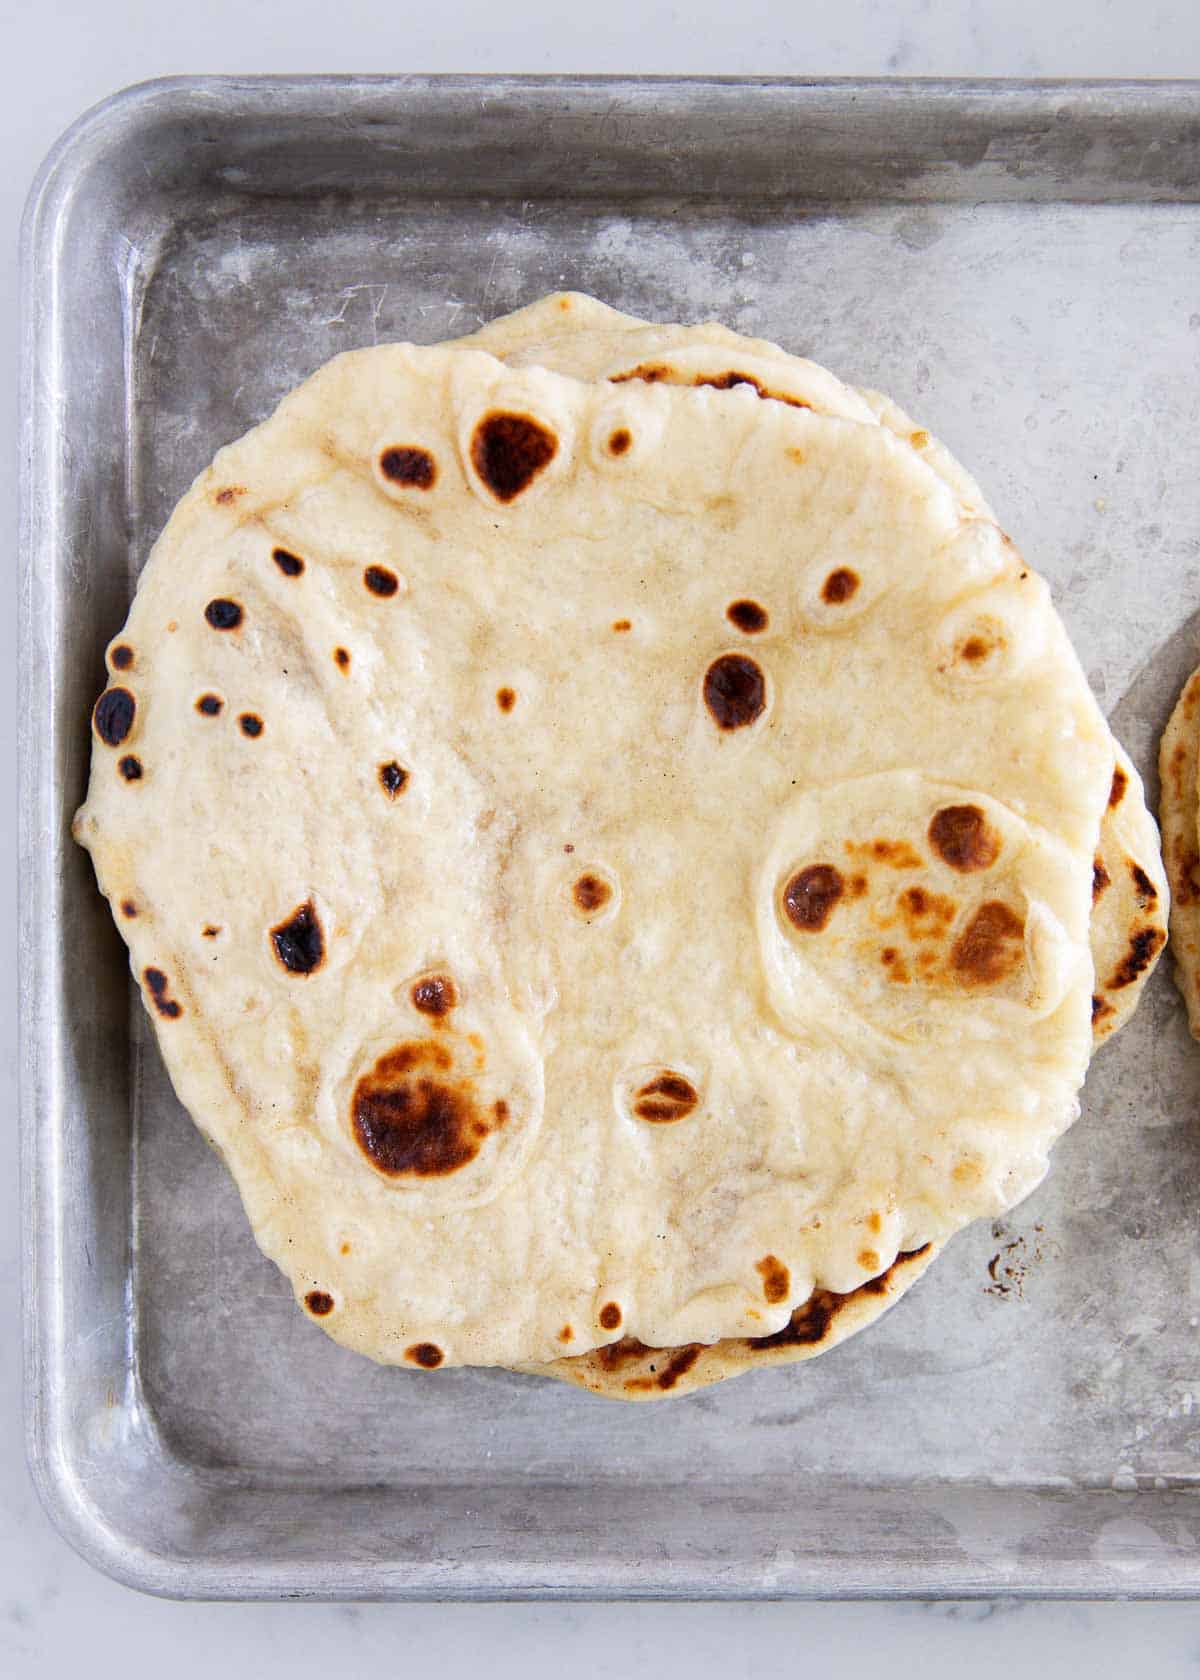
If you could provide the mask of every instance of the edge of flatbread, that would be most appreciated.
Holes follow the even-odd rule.
[[[729,1338],[710,1345],[695,1343],[673,1348],[651,1348],[629,1338],[548,1364],[525,1364],[512,1367],[520,1373],[552,1378],[579,1386],[602,1398],[638,1402],[677,1398],[750,1371],[795,1363],[822,1354],[874,1323],[912,1287],[934,1261],[942,1245],[928,1243],[918,1250],[900,1254],[890,1268],[847,1295],[819,1288],[795,1310],[782,1330],[763,1338]]]
[[[1174,977],[1184,999],[1192,1035],[1200,1040],[1200,842],[1197,799],[1197,761],[1200,750],[1200,668],[1186,682],[1161,739],[1159,761],[1161,787],[1160,815],[1166,871],[1171,887],[1170,940],[1174,963]]]

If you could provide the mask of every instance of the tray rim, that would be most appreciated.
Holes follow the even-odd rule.
[[[1186,99],[1200,109],[1200,78],[816,77],[770,76],[395,74],[172,75],[135,82],[91,106],[63,131],[35,173],[22,216],[19,249],[19,903],[18,1097],[25,1453],[33,1483],[51,1524],[86,1561],[117,1582],[158,1596],[184,1598],[481,1600],[654,1599],[696,1596],[691,1569],[651,1586],[587,1585],[577,1564],[553,1581],[435,1582],[427,1565],[416,1564],[411,1581],[396,1581],[397,1565],[266,1562],[232,1571],[214,1556],[182,1559],[147,1548],[135,1530],[115,1525],[90,1495],[68,1448],[60,1387],[63,1349],[52,1333],[61,1310],[64,1237],[60,1137],[39,1121],[39,1095],[60,1076],[57,1027],[35,1006],[60,933],[51,881],[55,859],[38,846],[37,812],[50,807],[55,791],[51,752],[54,663],[39,665],[34,627],[55,545],[55,517],[36,488],[62,434],[38,401],[38,377],[53,357],[64,329],[55,295],[55,241],[60,217],[96,159],[122,140],[122,127],[200,95],[211,100],[215,120],[229,120],[239,100],[262,107],[266,96],[292,98],[292,111],[315,96],[403,93],[416,87],[431,93],[553,91],[570,101],[593,89],[652,87],[679,91],[776,89],[814,95],[943,97],[948,101],[1023,96]],[[806,1580],[794,1587],[767,1584],[744,1565],[705,1585],[704,1596],[716,1599],[978,1597],[1105,1599],[1115,1596],[1112,1584],[1088,1587],[1076,1565],[1041,1561],[1042,1578],[1035,1581],[1027,1561],[1014,1579],[934,1565],[926,1575],[891,1584],[871,1580],[872,1568],[831,1590]],[[1120,1597],[1200,1599],[1199,1565],[1190,1579],[1154,1583],[1132,1577]],[[1062,1490],[1046,1488],[1024,1496],[1064,1498]],[[1070,1496],[1082,1502],[1101,1496],[1083,1488]],[[1179,1492],[1131,1497],[1193,1499]],[[990,1489],[991,1499],[1022,1491]]]

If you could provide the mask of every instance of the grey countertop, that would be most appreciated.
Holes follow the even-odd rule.
[[[569,1663],[596,1675],[687,1673],[691,1677],[786,1673],[867,1674],[883,1665],[919,1670],[925,1680],[945,1675],[1066,1674],[1083,1665],[1096,1674],[1146,1673],[1164,1679],[1200,1668],[1200,1610],[1187,1605],[953,1604],[832,1605],[186,1606],[141,1599],[95,1574],[56,1537],[40,1511],[21,1458],[15,1127],[0,1141],[9,1189],[0,1221],[0,1254],[12,1282],[0,1358],[0,1407],[8,1426],[0,1436],[0,1675],[52,1679],[80,1671],[138,1677],[168,1667],[177,1680],[221,1670],[254,1676],[389,1673],[432,1660],[449,1678],[485,1665],[494,1676],[556,1674]],[[37,164],[59,131],[85,107],[130,81],[180,72],[493,71],[839,75],[1200,76],[1200,8],[1181,0],[971,0],[955,5],[919,0],[844,0],[834,6],[796,0],[745,0],[736,8],[698,0],[686,8],[661,0],[614,0],[598,13],[527,0],[519,15],[475,0],[449,0],[443,7],[379,6],[376,0],[213,0],[186,10],[144,0],[8,0],[0,128],[7,164],[0,180],[0,209],[14,242],[22,201]],[[0,974],[0,1062],[11,1112],[15,1108],[15,972]],[[12,260],[0,278],[0,353],[9,392],[16,391],[16,278]],[[4,410],[0,482],[15,540],[15,401]],[[0,729],[9,787],[15,784],[12,700]],[[2,909],[15,927],[12,870],[4,876]],[[8,671],[15,671],[14,617],[4,618]],[[16,851],[11,799],[4,827],[10,856]]]

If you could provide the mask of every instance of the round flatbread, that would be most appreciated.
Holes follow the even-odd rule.
[[[1164,856],[1171,893],[1170,936],[1175,978],[1184,998],[1192,1035],[1200,1039],[1200,841],[1198,837],[1197,787],[1197,760],[1200,747],[1200,669],[1187,680],[1164,732],[1160,745],[1161,820]]]
[[[975,1217],[1001,1212],[1039,1181],[1053,1140],[1073,1118],[1091,1045],[1088,934],[1094,852],[1111,780],[1111,741],[1041,580],[886,427],[708,386],[590,385],[474,352],[390,346],[337,358],[215,462],[180,505],[149,563],[96,710],[93,780],[76,828],[114,905],[179,1094],[230,1161],[257,1235],[317,1322],[349,1347],[410,1365],[541,1362],[629,1336],[658,1347],[781,1332],[816,1287],[845,1295]]]

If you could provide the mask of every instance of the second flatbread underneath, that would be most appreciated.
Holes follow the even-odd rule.
[[[542,1365],[516,1366],[518,1370],[575,1384],[603,1397],[634,1401],[649,1401],[681,1396],[751,1370],[794,1363],[822,1354],[879,1319],[922,1275],[938,1254],[940,1245],[927,1244],[919,1250],[901,1254],[884,1273],[845,1295],[819,1288],[794,1313],[781,1332],[761,1338],[729,1338],[712,1345],[696,1343],[674,1348],[651,1348],[628,1337],[585,1354]]]

